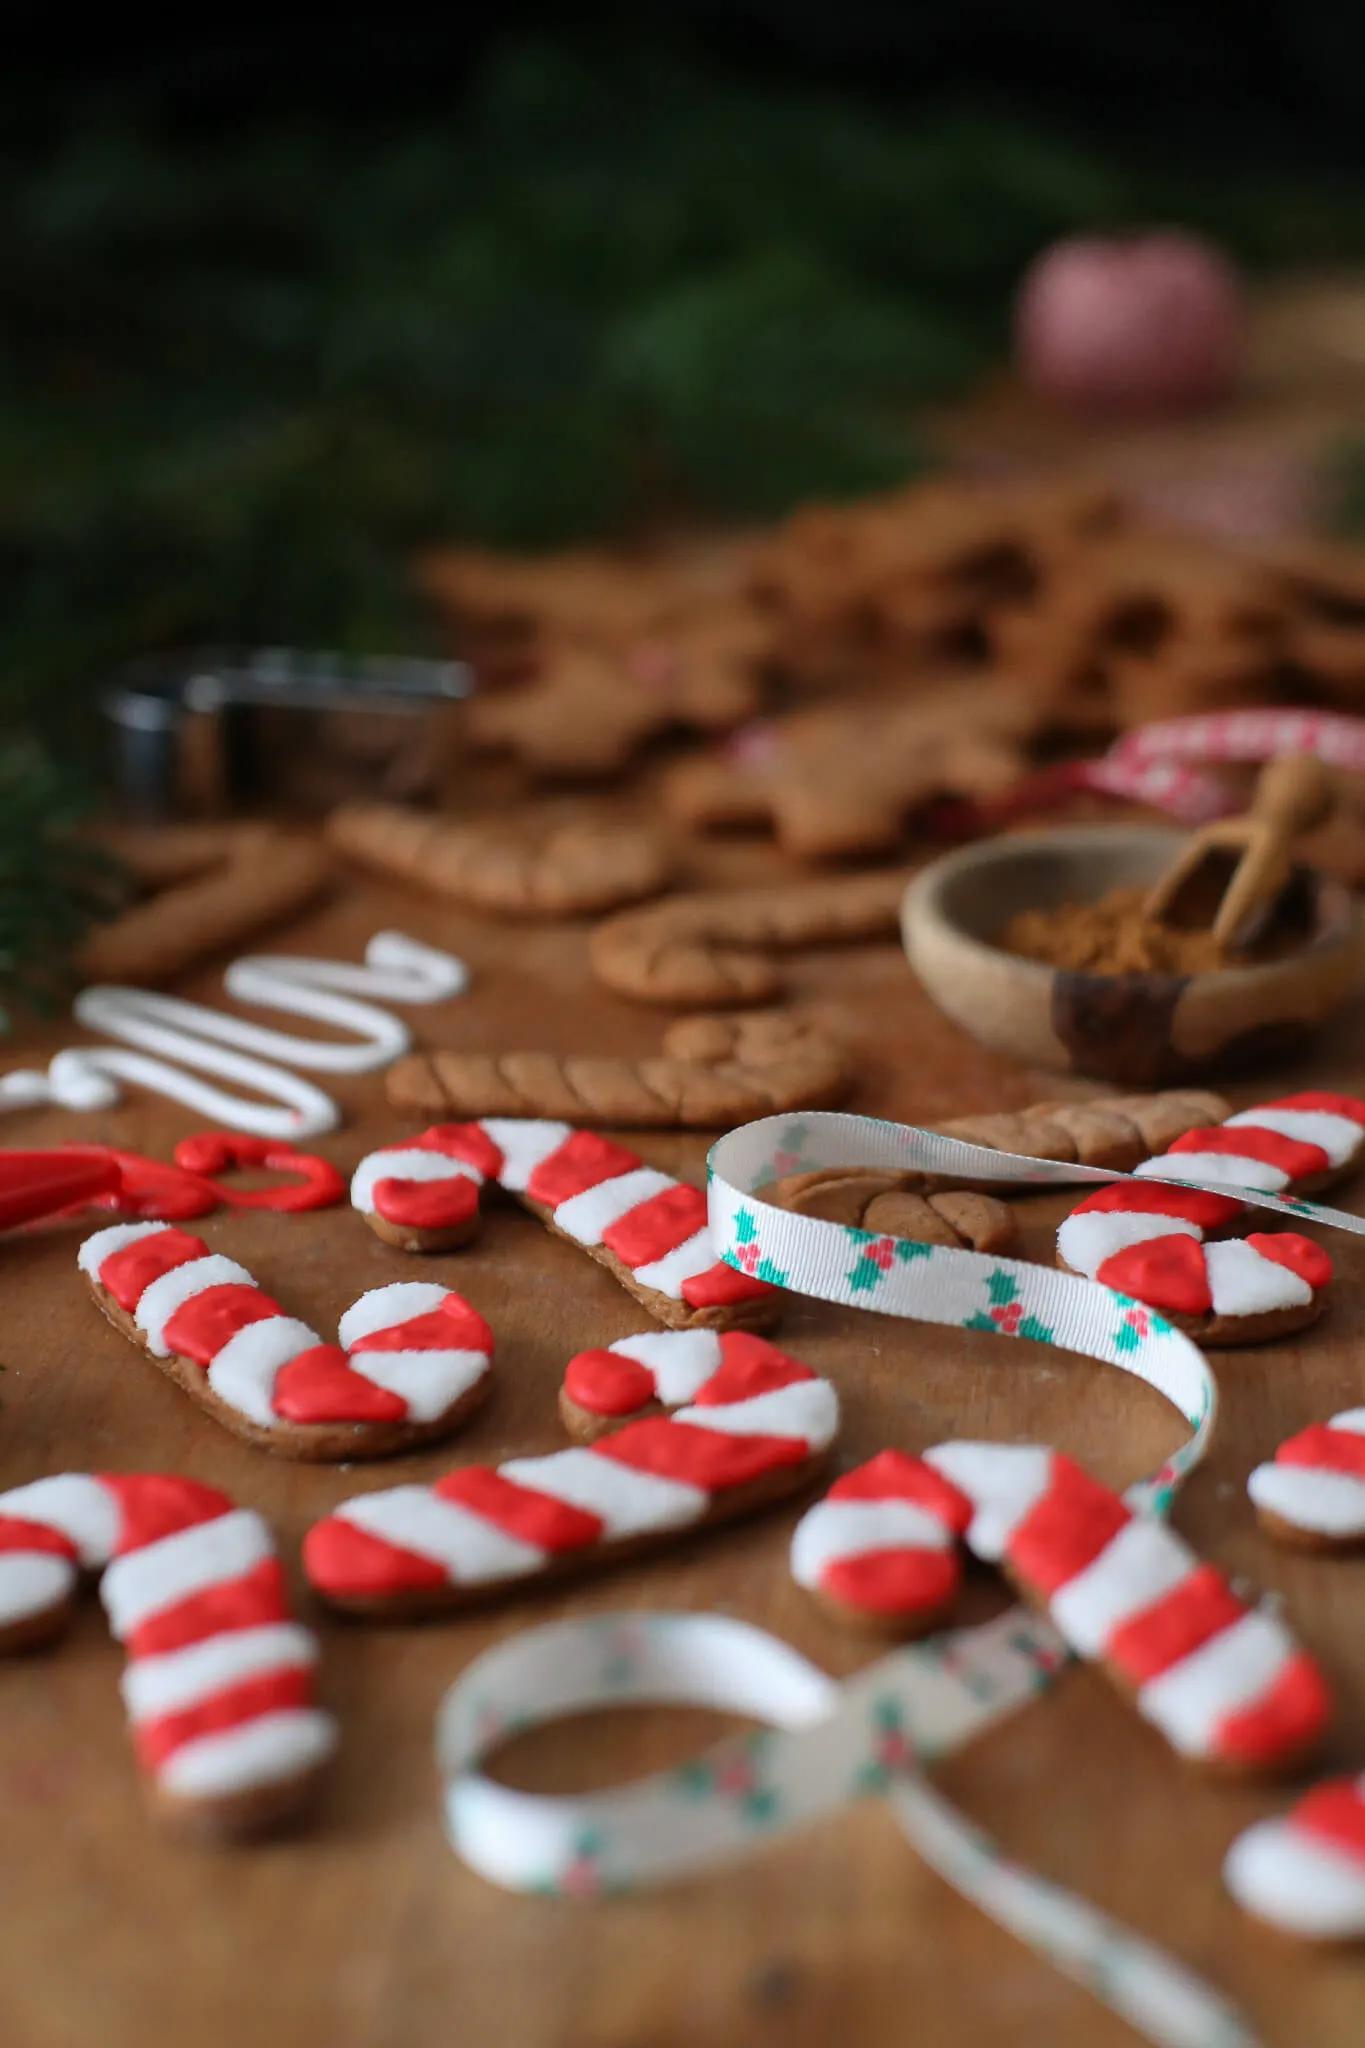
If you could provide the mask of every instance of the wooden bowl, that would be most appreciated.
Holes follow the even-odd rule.
[[[1008,953],[994,941],[1017,911],[1099,899],[1113,887],[1154,882],[1182,841],[1176,830],[1115,825],[1008,835],[948,854],[914,878],[902,903],[902,933],[910,964],[937,1005],[981,1042],[1030,1064],[1140,1086],[1187,1078],[1276,1055],[1320,1024],[1345,1001],[1365,970],[1365,921],[1340,883],[1300,870],[1307,938],[1301,950],[1266,962],[1187,975],[1147,973],[1103,974],[1058,969]]]

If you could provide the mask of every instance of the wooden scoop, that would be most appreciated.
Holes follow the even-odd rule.
[[[1167,924],[1189,929],[1208,923],[1218,944],[1231,951],[1271,915],[1292,874],[1294,840],[1323,821],[1332,806],[1332,791],[1326,772],[1314,756],[1283,756],[1267,764],[1259,777],[1250,810],[1244,816],[1214,822],[1194,835],[1146,899],[1147,914]],[[1230,878],[1226,879],[1229,861],[1234,863]]]

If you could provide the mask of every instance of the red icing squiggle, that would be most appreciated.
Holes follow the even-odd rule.
[[[173,1156],[178,1166],[206,1179],[217,1200],[233,1207],[263,1209],[279,1213],[305,1212],[337,1204],[346,1194],[346,1181],[334,1165],[314,1154],[300,1151],[284,1141],[236,1132],[211,1131],[188,1136],[176,1145]],[[211,1177],[235,1167],[248,1167],[297,1176],[297,1180],[270,1187],[246,1190],[222,1184]]]

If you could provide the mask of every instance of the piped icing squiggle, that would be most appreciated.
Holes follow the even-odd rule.
[[[354,1035],[347,1041],[300,1038],[194,1002],[133,987],[95,985],[80,992],[72,1007],[77,1022],[122,1041],[130,1050],[101,1045],[65,1049],[55,1054],[46,1071],[20,1069],[0,1076],[0,1109],[50,1104],[85,1111],[108,1108],[119,1100],[122,1081],[178,1102],[212,1120],[263,1138],[300,1138],[335,1129],[341,1117],[334,1099],[290,1069],[357,1074],[388,1065],[410,1047],[410,1031],[382,1003],[428,1004],[454,997],[467,987],[467,970],[459,959],[398,932],[381,932],[369,940],[363,965],[291,955],[251,955],[233,963],[223,976],[226,993],[238,1001],[272,1007]],[[265,1100],[246,1099],[197,1075],[215,1076],[252,1091]]]

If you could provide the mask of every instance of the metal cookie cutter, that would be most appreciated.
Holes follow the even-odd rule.
[[[394,657],[352,658],[335,652],[276,648],[246,651],[196,650],[184,657],[139,663],[121,672],[101,700],[111,734],[115,783],[125,807],[151,818],[214,813],[270,795],[284,773],[320,761],[330,740],[344,734],[353,767],[374,785],[374,763],[388,754],[422,758],[440,709],[469,695],[474,687],[473,672],[463,663]],[[319,801],[335,800],[335,788]]]

